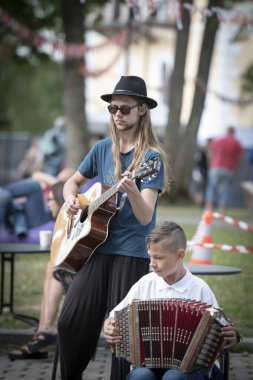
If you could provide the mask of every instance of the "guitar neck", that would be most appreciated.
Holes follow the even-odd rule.
[[[94,212],[96,210],[104,203],[114,195],[118,192],[118,183],[117,183],[104,192],[101,196],[89,205],[88,210],[88,214],[90,214]]]
[[[157,158],[150,160],[146,163],[142,164],[139,168],[129,175],[130,180],[137,178],[141,180],[146,177],[151,176],[155,173],[157,173],[160,169],[160,160],[157,156]],[[118,192],[118,183],[117,183],[111,187],[102,194],[101,195],[101,196],[88,206],[88,214],[90,214],[97,210],[99,207],[114,195]]]

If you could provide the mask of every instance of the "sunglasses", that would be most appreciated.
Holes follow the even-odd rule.
[[[140,106],[140,104],[135,104],[137,105],[131,106],[131,107],[127,105],[123,105],[119,107],[116,105],[109,105],[108,108],[109,112],[114,115],[116,114],[118,110],[124,115],[126,115],[130,114],[131,109],[135,108],[136,107]]]

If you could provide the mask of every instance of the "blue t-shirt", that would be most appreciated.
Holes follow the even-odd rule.
[[[121,202],[122,193],[118,191],[118,197],[117,201],[118,205],[123,205],[110,220],[107,240],[97,248],[98,252],[106,254],[115,254],[143,258],[147,258],[146,239],[147,234],[152,230],[155,225],[156,211],[156,206],[151,222],[146,225],[141,225],[134,215],[132,209],[131,204],[126,196],[125,202]],[[87,178],[91,178],[98,176],[101,183],[110,186],[115,185],[116,181],[114,175],[114,167],[112,151],[112,138],[107,138],[96,143],[82,161],[78,169],[83,176]],[[140,191],[145,188],[154,188],[161,192],[162,188],[164,169],[162,163],[160,169],[153,177],[147,177],[141,181],[137,181],[136,183]],[[126,153],[121,153],[122,174],[128,168],[132,161],[134,153],[134,149]],[[159,153],[149,150],[146,153],[144,163],[159,156]]]

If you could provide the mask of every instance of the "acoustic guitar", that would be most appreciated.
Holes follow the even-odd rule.
[[[77,195],[80,203],[80,209],[74,219],[70,219],[66,213],[64,206],[62,206],[57,217],[53,233],[50,257],[51,261],[55,266],[59,266],[69,271],[76,273],[89,259],[98,246],[102,244],[106,239],[108,234],[108,227],[111,219],[115,214],[117,210],[117,203],[118,183],[111,187],[103,185],[99,182],[95,182],[85,193]],[[132,180],[137,179],[142,180],[147,177],[150,177],[160,170],[160,159],[156,158],[139,166],[130,176]]]

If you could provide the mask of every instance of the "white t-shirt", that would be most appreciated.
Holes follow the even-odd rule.
[[[144,276],[137,282],[132,287],[126,296],[110,313],[110,317],[114,317],[114,312],[120,310],[130,304],[136,299],[144,300],[153,299],[181,298],[194,300],[204,302],[208,305],[215,307],[219,307],[214,294],[206,282],[190,273],[186,267],[186,273],[184,277],[173,285],[169,285],[164,279],[153,272],[151,272]]]

